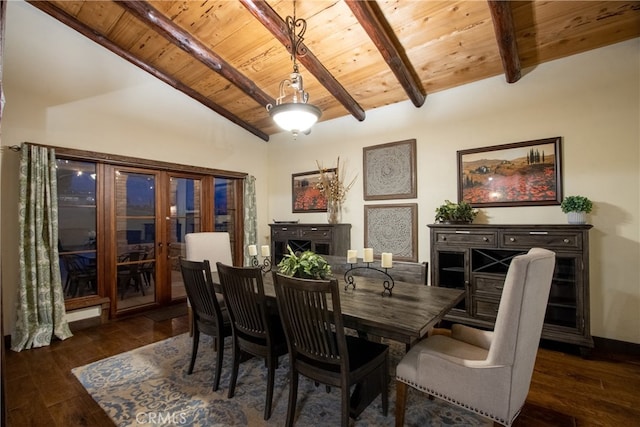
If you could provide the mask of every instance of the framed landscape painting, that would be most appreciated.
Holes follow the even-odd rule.
[[[315,171],[292,174],[292,213],[319,212],[327,212],[327,201],[325,197],[315,185],[319,182],[320,174],[320,170]],[[327,169],[327,173],[330,178],[335,173],[336,168]]]
[[[561,137],[544,139],[492,146],[475,149],[461,150],[457,152],[458,168],[458,200],[467,202],[475,207],[525,206],[546,205],[559,205],[562,199],[561,164]]]

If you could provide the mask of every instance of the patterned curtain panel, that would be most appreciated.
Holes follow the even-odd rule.
[[[18,292],[18,307],[16,328],[12,335],[11,349],[15,351],[49,345],[54,335],[61,340],[71,337],[71,332],[65,319],[64,299],[60,273],[58,249],[58,217],[56,167],[55,154],[54,150],[22,143],[20,170],[19,229],[20,233],[19,242],[20,280]]]
[[[257,214],[255,188],[255,177],[250,175],[244,179],[244,243],[243,248],[247,248],[248,245],[257,243]],[[243,250],[244,256],[244,265],[247,266],[251,265],[251,259],[248,254],[249,251]]]

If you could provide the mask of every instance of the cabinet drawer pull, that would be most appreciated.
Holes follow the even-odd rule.
[[[566,238],[562,240],[564,241],[562,242],[566,243],[570,243],[570,240]]]
[[[441,239],[442,241],[446,241],[447,240],[446,236],[442,236]]]
[[[316,227],[312,227],[311,230],[312,231],[317,231],[317,228]]]
[[[486,242],[488,242],[489,239],[487,237],[483,237],[483,241]]]
[[[531,235],[548,235],[548,232],[544,231],[532,231],[528,233]]]
[[[455,233],[458,234],[470,234],[470,231],[460,230],[456,230]]]
[[[285,226],[284,228],[283,226],[282,231],[287,231],[288,230]]]
[[[510,240],[510,242],[515,242],[516,240],[516,238],[512,237],[508,240]]]
[[[502,291],[504,287],[505,286],[494,286],[496,290]]]

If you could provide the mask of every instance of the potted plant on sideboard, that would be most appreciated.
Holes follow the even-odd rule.
[[[440,223],[451,224],[467,224],[472,223],[475,218],[478,214],[478,210],[473,208],[469,203],[462,201],[458,203],[454,203],[446,199],[444,204],[435,209],[436,212],[435,221]]]
[[[579,196],[568,196],[563,199],[561,203],[561,208],[562,212],[567,214],[568,224],[582,224],[586,223],[586,214],[591,212],[593,207],[593,202],[586,197],[577,195]]]

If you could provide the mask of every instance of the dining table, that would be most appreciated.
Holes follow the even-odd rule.
[[[395,281],[392,296],[383,292],[383,278],[354,276],[354,285],[348,286],[342,278],[337,278],[340,289],[340,301],[344,327],[353,329],[360,335],[372,339],[386,338],[405,344],[406,349],[427,335],[428,331],[433,327],[455,306],[464,298],[464,290]],[[356,418],[379,393],[382,384],[358,384],[351,396],[351,415]],[[262,275],[265,295],[273,306],[276,307],[276,295],[271,271]],[[213,285],[219,285],[218,273],[212,272]]]

